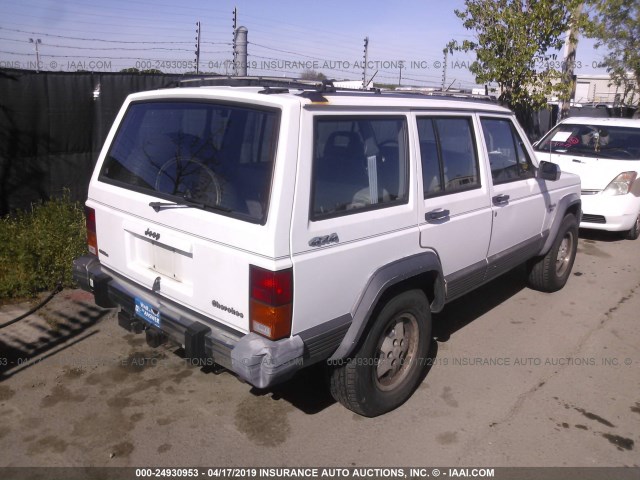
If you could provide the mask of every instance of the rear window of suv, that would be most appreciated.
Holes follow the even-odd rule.
[[[131,103],[108,153],[99,180],[169,200],[186,200],[193,204],[201,204],[206,209],[233,216],[256,223],[262,223],[266,221],[280,116],[278,111],[262,109],[241,105],[198,102],[166,101]]]

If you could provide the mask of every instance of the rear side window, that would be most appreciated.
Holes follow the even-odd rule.
[[[406,117],[344,117],[317,117],[314,124],[313,175],[311,218],[315,220],[405,203],[408,199],[407,138]]]
[[[471,119],[466,117],[426,117],[417,119],[420,147],[424,194],[425,198],[438,195],[462,191],[480,187],[476,150]]]
[[[272,173],[278,133],[279,115],[276,111],[255,109],[247,106],[196,102],[143,102],[131,104],[116,135],[100,173],[99,180],[170,200],[184,199],[202,205],[207,209],[258,223],[264,223],[268,208]]]
[[[535,170],[521,138],[510,120],[493,118],[481,118],[485,141],[489,156],[493,183],[498,184],[530,178],[535,175]]]

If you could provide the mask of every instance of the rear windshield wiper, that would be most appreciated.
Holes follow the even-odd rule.
[[[163,209],[174,208],[197,208],[205,210],[215,210],[227,212],[231,212],[231,209],[217,205],[211,205],[198,202],[185,198],[180,198],[182,199],[172,202],[150,202],[149,205],[151,207],[157,212]]]

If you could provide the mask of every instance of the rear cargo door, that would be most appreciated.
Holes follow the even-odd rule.
[[[289,128],[296,139],[298,124],[273,106],[217,100],[161,98],[134,102],[129,105],[103,154],[104,162],[94,175],[87,204],[96,210],[99,257],[103,265],[113,272],[195,312],[241,331],[248,331],[248,303],[249,265],[258,259],[286,257],[288,253],[287,238],[278,245],[273,239],[279,226],[277,215],[269,215],[272,183],[283,181],[280,174],[275,174],[279,130]]]

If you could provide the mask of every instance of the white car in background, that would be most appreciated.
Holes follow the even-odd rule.
[[[633,240],[640,235],[640,142],[640,119],[570,117],[562,121],[543,137],[534,147],[539,161],[550,161],[560,165],[562,171],[578,174],[581,179],[583,216],[580,224],[581,228],[623,232],[626,238]]]

